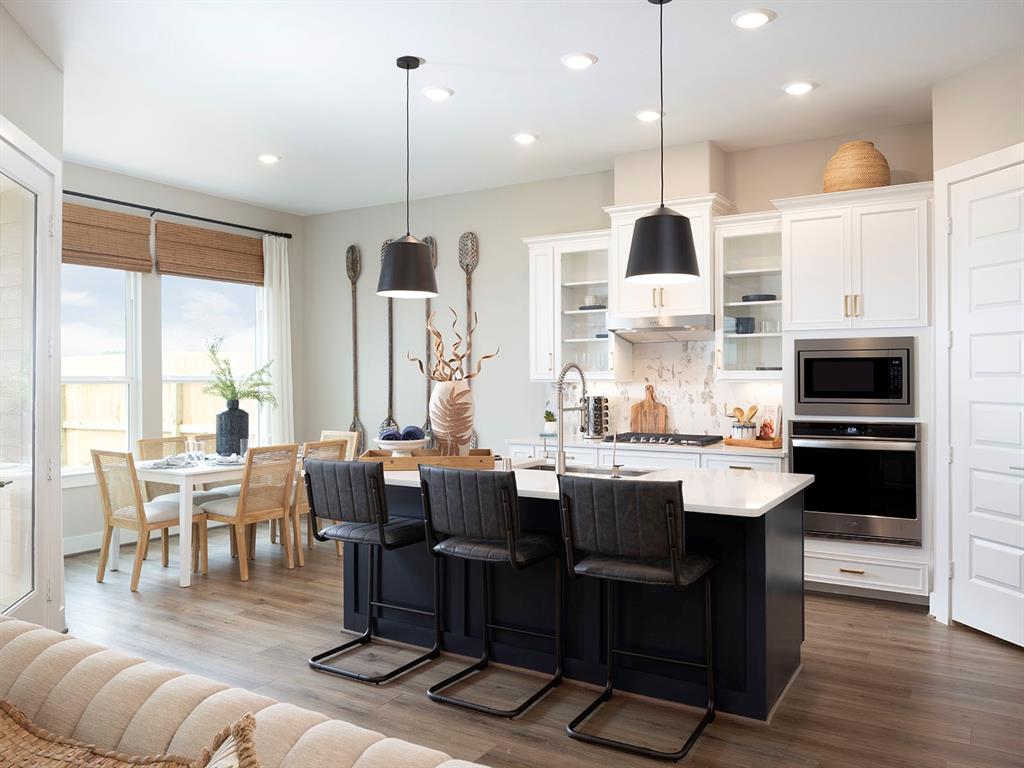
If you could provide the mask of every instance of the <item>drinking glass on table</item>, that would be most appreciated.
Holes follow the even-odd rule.
[[[249,444],[249,438],[241,438],[239,442],[239,455],[243,458],[245,456],[248,450]]]

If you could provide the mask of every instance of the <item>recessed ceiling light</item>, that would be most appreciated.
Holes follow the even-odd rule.
[[[454,92],[452,89],[440,86],[426,86],[420,92],[427,98],[433,101],[438,102],[444,101],[453,96]]]
[[[805,95],[817,87],[817,83],[806,81],[793,81],[785,85],[784,88],[785,93],[796,96]]]
[[[268,165],[272,165],[277,163],[281,158],[277,156],[272,154],[262,154],[258,156],[258,160],[262,163]]]
[[[635,117],[640,121],[649,123],[659,121],[661,115],[657,110],[642,110],[635,113]]]
[[[517,133],[513,138],[519,145],[529,145],[535,142],[538,138],[535,134],[525,133]]]
[[[776,18],[776,13],[768,9],[749,9],[737,13],[732,16],[731,20],[734,25],[742,29],[755,29],[763,26],[772,21]]]
[[[582,70],[588,68],[597,62],[598,58],[592,54],[584,52],[566,54],[561,57],[562,64],[568,68],[574,70]]]

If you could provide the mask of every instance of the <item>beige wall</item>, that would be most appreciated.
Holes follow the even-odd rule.
[[[48,152],[58,158],[62,158],[63,98],[63,73],[32,41],[4,8],[0,5],[0,114],[37,142]]]
[[[721,149],[710,140],[665,147],[665,198],[670,199],[714,192],[725,193],[725,189],[719,187],[724,181],[724,157]],[[661,154],[657,148],[618,156],[614,160],[614,204],[619,205],[658,201],[660,186],[659,162]]]
[[[480,445],[502,452],[506,438],[539,432],[549,388],[528,381],[528,253],[521,237],[608,227],[602,207],[612,203],[612,174],[606,172],[416,201],[412,202],[412,225],[416,236],[434,235],[439,245],[437,274],[440,296],[432,302],[441,315],[439,325],[450,339],[449,304],[458,310],[460,328],[465,324],[465,277],[458,264],[458,237],[467,230],[478,234],[481,260],[473,276],[473,300],[480,324],[473,343],[477,356],[500,348],[500,356],[487,362],[474,387]],[[350,296],[344,256],[347,245],[359,245],[364,269],[358,283],[360,402],[360,417],[369,437],[374,437],[386,413],[386,300],[375,296],[382,240],[403,234],[404,212],[400,204],[309,217],[306,228],[306,433],[300,437],[315,437],[321,429],[347,429],[352,415]],[[395,419],[403,426],[424,422],[426,404],[425,381],[405,355],[424,356],[424,303],[420,300],[395,300]]]
[[[772,209],[770,199],[821,193],[825,165],[841,143],[858,139],[873,141],[888,161],[892,172],[892,184],[932,180],[932,126],[928,123],[918,124],[807,141],[731,152],[725,155],[726,188],[721,192],[734,202],[740,212],[752,212]]]
[[[65,189],[128,201],[293,234],[289,244],[293,370],[296,433],[301,435],[305,416],[304,383],[305,360],[304,325],[306,315],[303,296],[305,283],[304,218],[293,215],[73,163],[64,163],[64,185]],[[62,497],[65,547],[68,551],[98,548],[102,519],[95,485],[64,488]],[[145,408],[141,420],[143,433],[151,435],[160,435],[161,383],[159,373],[161,330],[159,326],[159,313],[148,312],[142,316],[150,322],[141,328],[142,374],[141,386]],[[143,276],[141,289],[142,301],[151,306],[160,302],[160,280],[153,274]]]
[[[934,128],[934,167],[940,169],[1024,141],[1024,46],[991,59],[981,65],[935,85],[932,91],[932,116]]]

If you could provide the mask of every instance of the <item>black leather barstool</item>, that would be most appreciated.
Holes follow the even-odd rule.
[[[603,692],[567,726],[568,736],[579,740],[659,759],[678,760],[686,755],[705,728],[715,718],[712,635],[711,577],[714,562],[710,557],[686,552],[682,487],[680,482],[634,481],[561,475],[559,479],[562,526],[570,574],[606,580],[606,628],[607,681]],[[627,656],[706,669],[707,706],[703,716],[679,750],[668,752],[581,732],[579,728],[601,705],[612,698],[615,656]],[[616,582],[629,582],[670,587],[683,590],[700,581],[704,583],[704,619],[705,661],[701,663],[633,652],[615,647]]]
[[[423,519],[389,516],[384,489],[383,465],[376,462],[344,462],[307,459],[304,466],[311,516],[342,521],[314,534],[319,541],[335,540],[369,547],[367,590],[367,626],[363,635],[310,658],[309,666],[318,671],[374,684],[383,683],[440,654],[440,624],[438,612],[438,600],[440,580],[440,564],[435,560],[433,579],[433,610],[429,611],[381,602],[378,595],[377,570],[380,549],[391,550],[423,542],[425,535]],[[433,644],[428,652],[383,674],[367,675],[324,663],[329,659],[373,640],[378,608],[382,608],[433,617]]]
[[[420,465],[420,475],[428,544],[436,558],[447,557],[481,561],[483,574],[483,654],[474,664],[432,686],[428,691],[429,699],[495,716],[513,718],[523,713],[549,691],[560,683],[562,678],[563,646],[561,629],[563,594],[559,557],[560,543],[555,537],[521,532],[517,489],[514,473],[499,471],[475,471]],[[556,668],[552,677],[539,689],[513,709],[497,709],[442,693],[448,686],[489,665],[492,629],[552,639],[555,645]],[[493,564],[508,564],[517,570],[532,566],[549,559],[554,563],[555,619],[554,634],[495,624],[491,619],[490,569]]]

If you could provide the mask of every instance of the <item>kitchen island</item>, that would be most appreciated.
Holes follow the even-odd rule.
[[[652,472],[639,480],[682,480],[688,549],[717,559],[713,585],[717,709],[765,721],[800,666],[800,650],[803,638],[803,491],[814,479],[810,476],[757,471],[669,469]],[[620,584],[617,644],[642,653],[699,661],[703,659],[703,590],[676,591],[666,587]],[[568,579],[564,623],[566,678],[604,684],[604,585],[595,579]],[[547,633],[553,631],[554,601],[549,567],[513,571],[509,565],[492,568],[493,622]],[[482,650],[481,566],[477,562],[444,560],[443,646],[446,651],[476,657]],[[703,707],[705,694],[702,670],[620,656],[616,668],[616,688]],[[428,610],[431,605],[432,557],[425,544],[382,553],[379,587],[381,601]],[[523,530],[560,535],[557,476],[550,471],[515,469]],[[496,662],[548,672],[555,667],[551,640],[494,631],[491,658]],[[366,626],[366,551],[346,543],[344,566],[344,624],[347,629],[362,632]],[[381,609],[377,625],[380,636],[422,646],[432,644],[430,618]],[[418,472],[386,472],[385,477],[390,514],[422,518]]]

